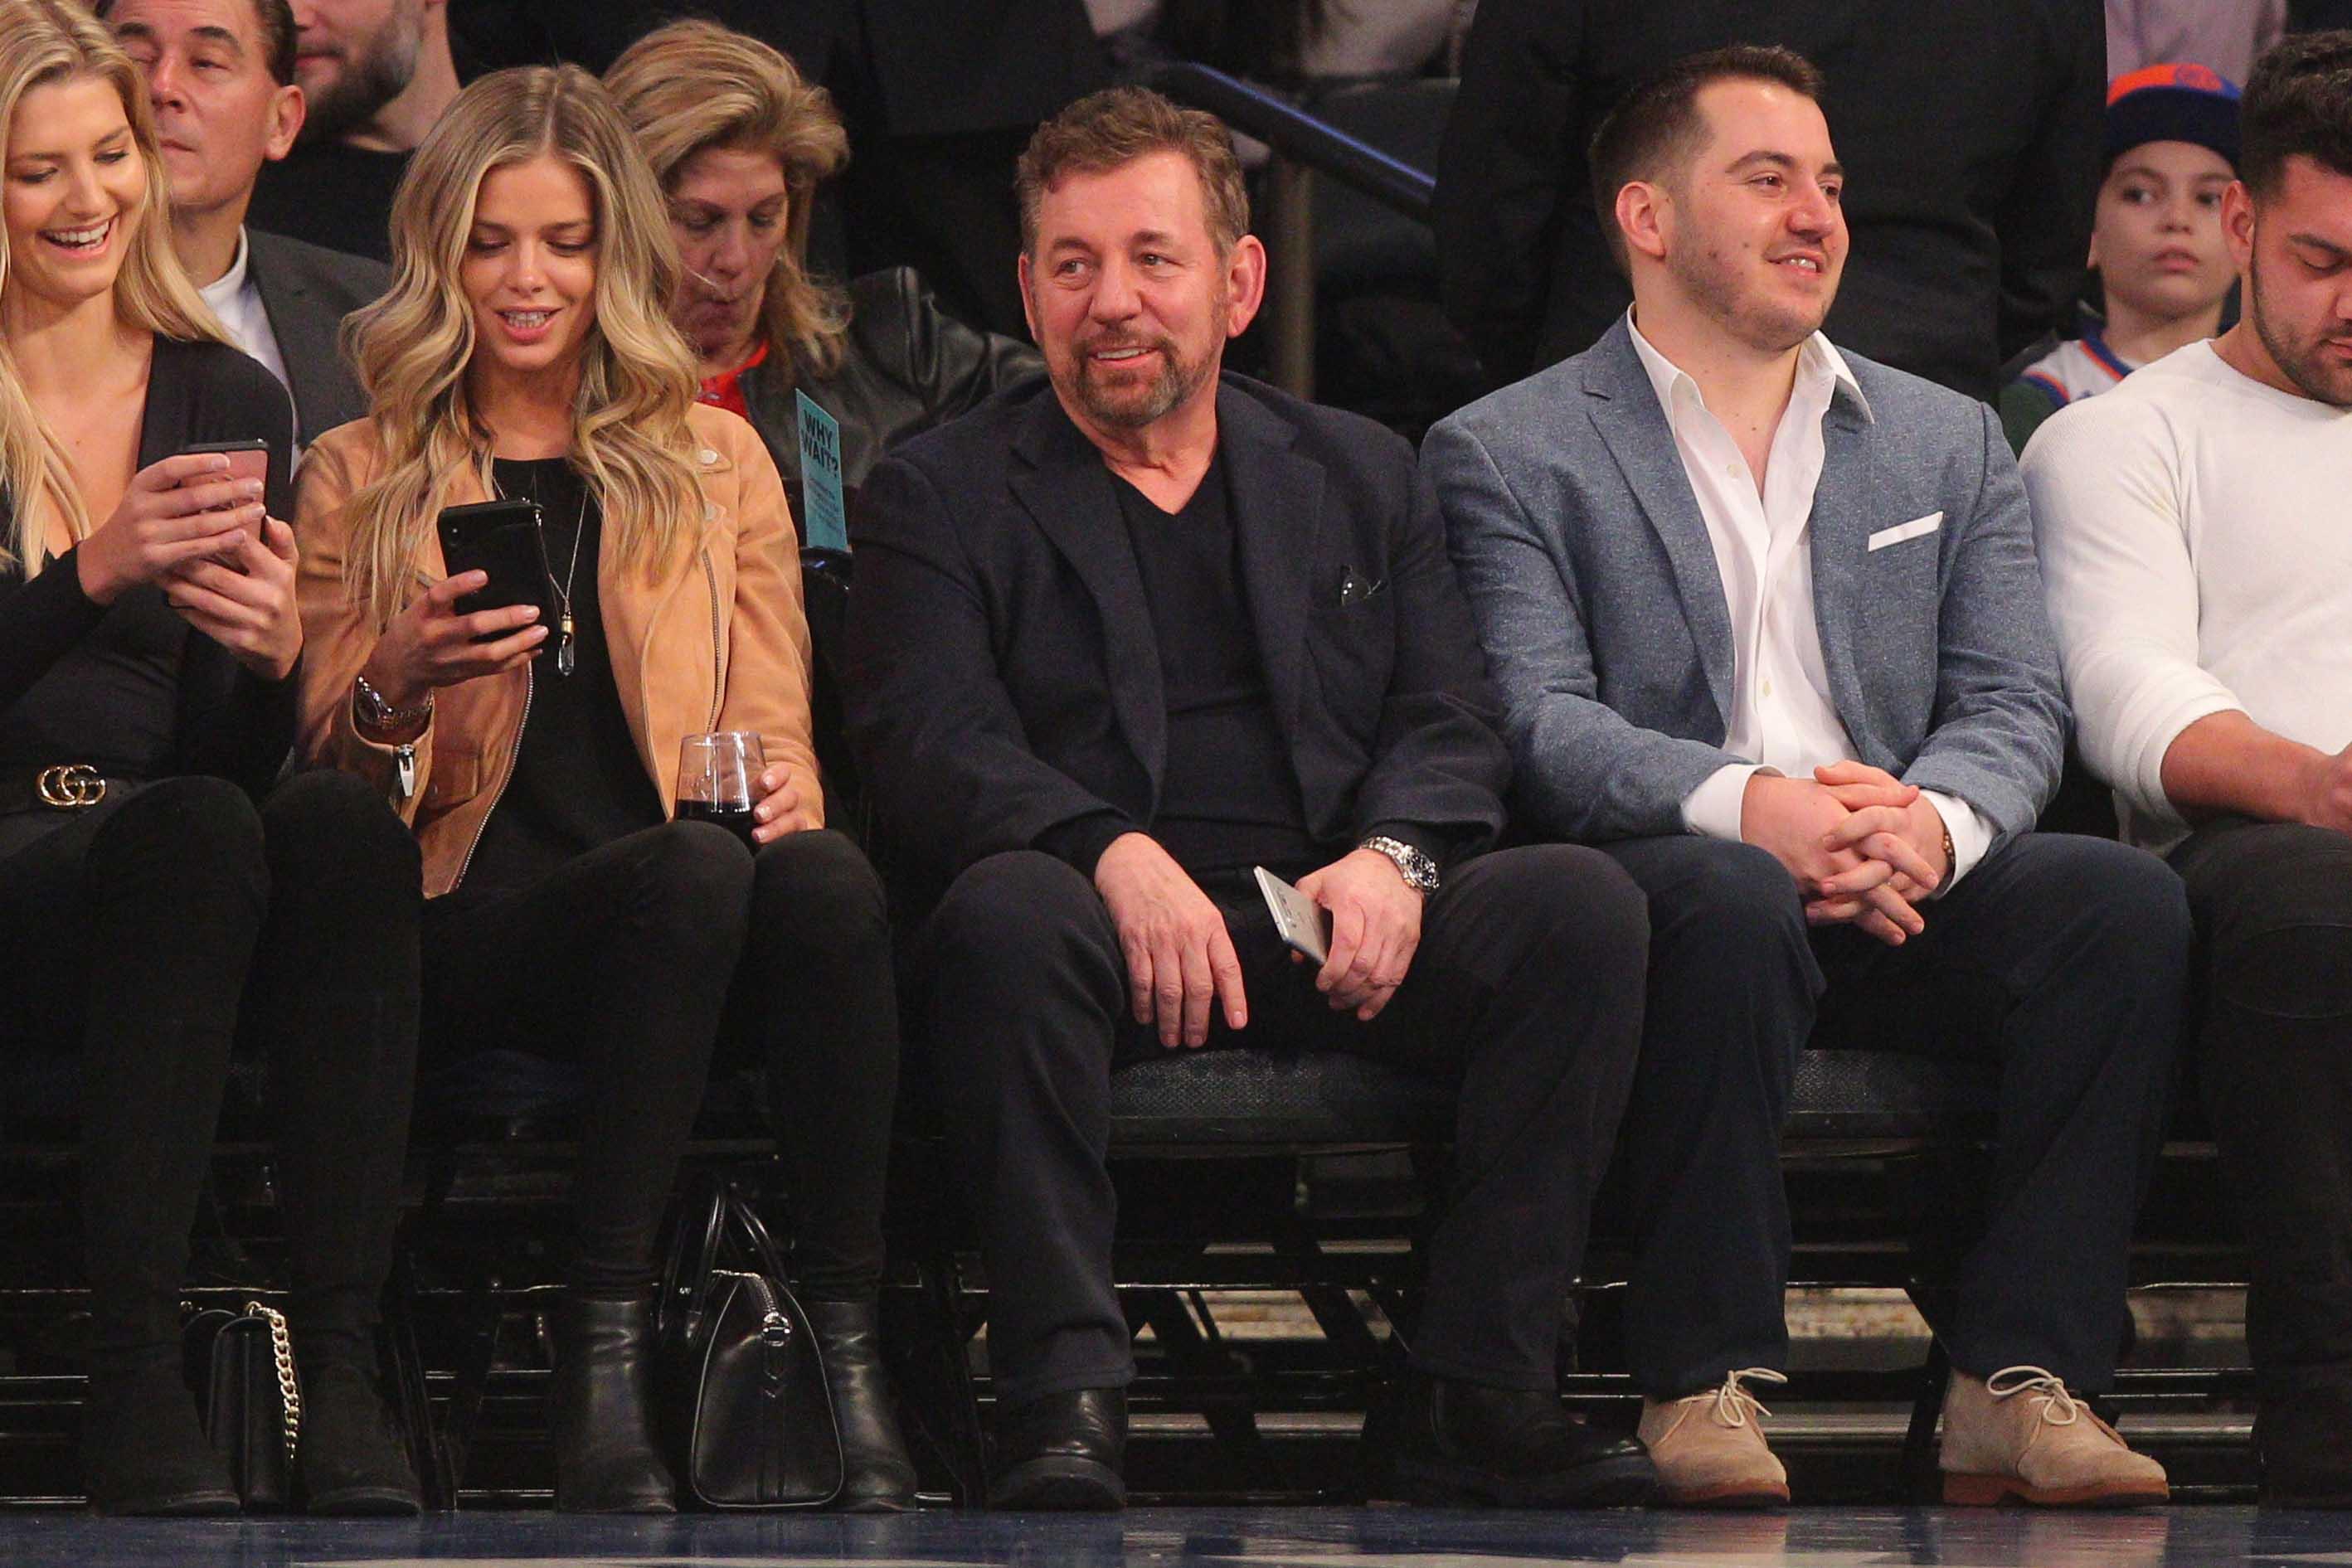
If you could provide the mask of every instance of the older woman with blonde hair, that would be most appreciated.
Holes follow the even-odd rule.
[[[684,265],[671,314],[697,352],[703,401],[744,415],[759,431],[789,483],[800,483],[797,392],[838,422],[843,485],[853,492],[890,446],[966,411],[1002,389],[1043,376],[1043,360],[1030,345],[971,329],[943,314],[914,272],[902,267],[866,275],[838,289],[810,277],[807,261],[811,214],[818,187],[845,166],[850,154],[843,125],[825,90],[805,81],[789,58],[761,41],[707,21],[679,21],[656,29],[628,48],[605,75],[663,186]]]
[[[414,1064],[417,911],[414,852],[383,804],[351,780],[319,775],[276,785],[295,729],[295,670],[302,652],[286,489],[292,412],[271,374],[231,348],[173,256],[163,172],[144,88],[106,29],[79,6],[55,0],[0,0],[0,118],[6,138],[0,300],[0,918],[19,939],[10,983],[0,990],[0,1035],[13,1053],[79,1058],[82,1241],[90,1288],[89,1374],[82,1424],[87,1495],[103,1512],[233,1513],[239,1504],[184,1384],[177,1318],[192,1225],[240,1020],[267,1045],[291,1285],[288,1314],[307,1404],[293,1481],[312,1512],[415,1512],[417,1490],[374,1388],[374,1321],[389,1260]],[[263,447],[248,474],[206,444],[241,442]]]
[[[773,463],[740,418],[697,402],[693,355],[664,313],[679,269],[658,189],[619,111],[595,78],[565,66],[502,70],[467,87],[417,150],[393,208],[394,286],[346,328],[372,414],[319,437],[301,476],[304,751],[373,782],[411,825],[423,856],[422,995],[429,1051],[499,1046],[578,1061],[588,1083],[552,1400],[558,1508],[591,1511],[669,1511],[675,1486],[653,1446],[646,1387],[656,1231],[696,1113],[730,989],[763,1033],[785,1127],[809,1307],[850,1450],[849,1507],[903,1506],[914,1483],[875,1362],[872,1289],[898,1041],[881,888],[856,845],[826,829],[810,735],[807,642],[792,519]],[[544,548],[524,587],[557,607],[550,626],[532,604],[472,609],[485,572],[450,573],[435,525],[442,509],[494,497],[531,502]],[[765,752],[744,839],[710,821],[678,820],[682,741],[709,732],[748,733]]]

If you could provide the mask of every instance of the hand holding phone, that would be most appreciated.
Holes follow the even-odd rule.
[[[1278,936],[1289,947],[1319,967],[1328,961],[1331,931],[1331,914],[1289,883],[1260,866],[1253,868],[1255,879],[1274,921]]]
[[[83,592],[96,603],[110,604],[128,587],[158,580],[195,561],[237,551],[245,536],[259,540],[265,508],[261,479],[232,477],[229,458],[219,453],[176,454],[136,472],[113,512],[75,549],[76,569]]]
[[[234,480],[266,486],[269,454],[268,443],[260,438],[239,440],[194,444],[182,447],[179,456],[196,456],[217,454],[228,458],[227,478]],[[211,558],[232,570],[243,570],[234,550]],[[260,517],[253,517],[248,532],[257,542],[263,538]],[[233,509],[236,504],[229,501],[205,509],[216,511]]]
[[[477,571],[486,574],[487,584],[458,600],[453,608],[461,615],[529,606],[535,610],[538,624],[553,628],[558,619],[553,580],[546,552],[541,508],[528,498],[515,497],[445,507],[436,520],[436,531],[450,576]],[[495,641],[503,632],[493,631],[478,641]]]
[[[446,507],[435,522],[448,575],[410,603],[384,628],[361,673],[373,689],[394,708],[412,708],[436,689],[519,669],[539,654],[555,626],[536,507],[525,498]]]

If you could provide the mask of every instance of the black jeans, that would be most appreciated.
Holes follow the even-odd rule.
[[[751,855],[730,832],[707,823],[670,822],[601,845],[523,889],[460,889],[426,904],[424,926],[425,1039],[438,1060],[497,1045],[583,1063],[589,1077],[574,1192],[573,1284],[604,1294],[633,1294],[651,1281],[660,1219],[698,1111],[730,995],[766,1051],[791,1170],[804,1281],[813,1295],[870,1295],[881,1270],[880,1213],[898,1063],[897,1019],[880,885],[854,843],[831,831],[791,834]]]
[[[2107,1387],[2125,1326],[2129,1235],[2163,1133],[2183,1010],[2189,921],[2179,881],[2155,857],[2104,840],[2030,833],[2000,847],[1925,910],[1926,933],[1894,949],[1847,925],[1811,931],[1790,875],[1760,848],[1690,836],[1625,841],[1606,847],[1648,895],[1653,929],[1646,1034],[1622,1141],[1638,1249],[1626,1311],[1632,1370],[1645,1395],[1666,1399],[1710,1386],[1738,1367],[1784,1365],[1790,1227],[1778,1150],[1797,1062],[1829,987],[1864,1008],[1904,987],[1992,1020],[1973,1043],[2001,1067],[1998,1136],[1988,1231],[1964,1258],[1955,1327],[1946,1342],[1956,1366],[1980,1378],[2016,1363],[2042,1366],[2090,1393]],[[1892,1009],[1884,1029],[1895,1042],[1927,1044],[1919,1019]]]
[[[2227,819],[2200,828],[2170,857],[2186,883],[2200,940],[2201,1090],[2253,1255],[2247,1333],[2261,1397],[2256,1433],[2272,1484],[2352,1501],[2352,838],[2322,828]]]
[[[1370,1026],[1328,1009],[1307,969],[1291,965],[1263,913],[1237,901],[1226,907],[1250,1001],[1250,1026],[1237,1035],[1213,1018],[1210,1045],[1359,1051],[1457,1082],[1456,1144],[1446,1212],[1430,1245],[1427,1301],[1413,1359],[1425,1372],[1502,1387],[1552,1388],[1563,1294],[1581,1258],[1592,1197],[1615,1135],[1640,1035],[1645,922],[1632,883],[1594,851],[1551,845],[1496,852],[1457,866],[1426,908],[1422,946],[1390,1007]],[[921,937],[927,1048],[962,1187],[980,1219],[992,1293],[989,1348],[1001,1399],[1009,1404],[1076,1388],[1124,1385],[1133,1375],[1129,1332],[1109,1274],[1116,1201],[1105,1164],[1113,1071],[1163,1053],[1153,1030],[1133,1023],[1118,933],[1089,880],[1044,852],[1019,852],[985,859],[956,879]]]
[[[100,1355],[153,1352],[174,1343],[190,1228],[213,1145],[241,1003],[246,1030],[266,1051],[296,1319],[309,1343],[335,1335],[354,1345],[374,1322],[390,1256],[415,1072],[419,864],[413,839],[383,802],[356,778],[318,771],[289,779],[258,811],[236,786],[205,776],[166,779],[107,801],[0,858],[0,925],[39,936],[0,998],[0,1030],[21,1050],[75,1051],[81,1060],[82,1240],[92,1292],[92,1350]]]

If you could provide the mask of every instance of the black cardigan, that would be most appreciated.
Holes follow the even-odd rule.
[[[260,364],[226,345],[159,338],[155,341],[137,463],[142,469],[189,444],[259,437],[270,443],[265,497],[271,517],[290,517],[291,405],[283,386]],[[179,674],[174,773],[222,776],[257,796],[270,785],[290,750],[296,724],[299,671],[276,683],[251,674],[224,647],[192,629]],[[11,708],[51,667],[104,619],[110,607],[94,603],[80,591],[75,547],[27,580],[19,567],[0,573],[0,713]],[[8,502],[0,497],[0,527],[12,521]]]

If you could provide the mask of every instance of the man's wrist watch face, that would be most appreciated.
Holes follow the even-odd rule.
[[[1364,840],[1361,846],[1381,854],[1394,863],[1406,883],[1425,896],[1439,890],[1441,880],[1436,863],[1425,853],[1398,840],[1383,835],[1377,835]]]

